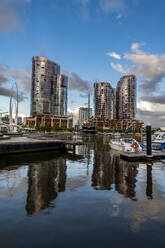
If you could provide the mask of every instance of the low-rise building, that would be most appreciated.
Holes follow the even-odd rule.
[[[24,126],[31,128],[47,127],[56,128],[72,128],[73,126],[73,117],[71,116],[67,116],[61,117],[48,114],[37,114],[30,117],[25,117],[24,120]]]
[[[112,120],[104,118],[92,118],[88,121],[91,122],[98,128],[101,129],[109,129],[115,131],[122,131],[128,129],[129,127],[133,127],[131,128],[134,132],[136,130],[140,130],[144,127],[144,123],[143,121],[135,120]]]
[[[92,116],[92,112],[93,112],[91,107],[88,111],[88,107],[80,107],[79,110],[79,121],[78,122],[80,130],[81,129],[83,124],[87,119],[88,121],[88,115],[89,113],[91,117]],[[90,113],[87,112],[90,111]]]

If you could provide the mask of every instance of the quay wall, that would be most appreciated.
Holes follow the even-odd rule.
[[[18,142],[12,142],[0,143],[0,155],[7,154],[15,153],[30,152],[38,151],[55,150],[64,151],[65,149],[65,144],[61,141],[38,141],[38,140],[36,141]]]

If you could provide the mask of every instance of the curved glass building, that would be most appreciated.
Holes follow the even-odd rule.
[[[68,81],[68,77],[65,75],[60,74],[60,66],[57,64],[45,58],[37,56],[35,56],[32,60],[32,77],[31,100],[31,115],[38,114],[50,114],[60,116],[66,116],[67,114],[67,95]]]
[[[120,120],[124,119],[126,120],[135,119],[136,115],[136,77],[133,75],[127,75],[122,77],[121,76],[120,80],[117,85],[116,94],[116,118]]]
[[[102,118],[113,119],[114,117],[115,108],[114,101],[115,97],[114,93],[114,89],[112,88],[110,83],[106,82],[95,82],[94,85],[94,101],[95,117],[98,118]]]

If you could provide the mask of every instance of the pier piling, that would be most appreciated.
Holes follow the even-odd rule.
[[[149,124],[147,124],[146,129],[146,139],[147,143],[146,146],[147,144],[146,155],[148,156],[152,156],[152,141],[151,137],[152,139],[151,130],[151,125]]]

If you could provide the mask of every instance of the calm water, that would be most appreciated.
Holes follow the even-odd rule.
[[[77,148],[76,152],[78,156],[61,156],[51,152],[19,155],[1,159],[0,162],[0,247],[10,247],[14,248],[25,247],[96,247],[165,247],[165,164],[158,162],[153,164],[133,163],[129,163],[119,159],[114,153],[110,152],[106,137],[101,136],[96,138],[84,138],[85,145]]]

